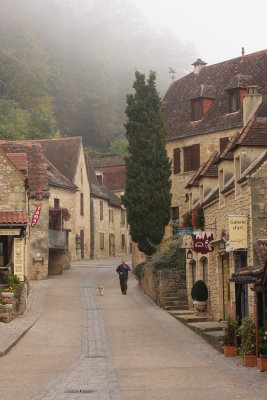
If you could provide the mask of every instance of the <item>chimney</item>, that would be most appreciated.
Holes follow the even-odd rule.
[[[207,63],[203,61],[199,58],[192,64],[194,67],[194,74],[198,74],[204,66],[208,64]]]
[[[246,93],[243,98],[243,124],[245,127],[255,113],[259,106],[262,102],[262,95],[259,91],[258,86],[254,85],[252,86],[248,86],[247,89]]]
[[[241,51],[242,57],[245,55],[245,50],[243,46]]]

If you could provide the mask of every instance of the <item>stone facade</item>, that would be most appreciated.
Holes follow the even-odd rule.
[[[49,198],[43,198],[43,200],[29,199],[29,215],[31,219],[37,206],[41,206],[41,210],[40,217],[35,227],[29,227],[28,248],[27,261],[28,267],[28,280],[34,280],[47,279],[48,275],[49,247],[48,235],[49,235]]]
[[[101,198],[91,197],[91,209],[92,215],[91,220],[92,226],[91,224],[92,244],[93,242],[91,251],[93,252],[92,257],[95,258],[102,258],[112,256],[127,256],[127,237],[128,233],[127,231],[126,218],[122,222],[122,208],[113,206],[106,200]]]
[[[80,148],[80,152],[76,170],[75,178],[73,182],[80,190],[75,193],[75,220],[74,229],[69,242],[70,246],[70,249],[76,246],[75,239],[76,235],[81,238],[81,233],[83,230],[84,240],[84,259],[89,261],[90,257],[90,189],[83,147],[81,141]],[[71,250],[71,254],[75,254],[74,255],[73,261],[82,259],[81,249],[77,250],[79,251],[74,252]],[[82,213],[81,206],[81,195],[83,195],[83,211]]]

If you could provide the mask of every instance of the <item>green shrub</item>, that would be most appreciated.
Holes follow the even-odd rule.
[[[185,249],[179,247],[177,239],[172,239],[164,243],[164,245],[158,246],[155,252],[152,256],[148,258],[147,263],[150,267],[152,267],[154,271],[166,269],[174,269],[185,270],[186,261],[185,256]]]
[[[145,262],[138,264],[135,268],[134,272],[138,280],[142,279],[144,275],[144,268],[146,264],[145,263]]]
[[[192,299],[198,301],[207,301],[208,297],[208,289],[204,281],[200,280],[198,280],[193,286],[191,292]]]
[[[223,344],[226,345],[234,346],[236,343],[237,326],[237,322],[231,318],[229,317],[227,320],[227,324],[224,330]]]
[[[16,276],[18,275],[8,274],[7,279],[7,283],[9,288],[15,289],[19,287],[20,286],[20,282],[18,277]]]
[[[251,318],[249,317],[243,317],[241,325],[238,330],[238,334],[241,336],[241,340],[240,353],[242,356],[245,354],[255,355],[256,345],[256,328],[255,324]]]

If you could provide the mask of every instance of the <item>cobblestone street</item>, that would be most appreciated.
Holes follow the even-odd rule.
[[[75,263],[70,271],[65,271],[63,275],[49,279],[47,284],[41,284],[47,288],[47,298],[42,294],[39,299],[40,303],[44,303],[42,316],[8,354],[1,358],[0,391],[0,398],[7,400],[76,400],[92,399],[109,400],[189,399],[249,399],[258,400],[267,398],[267,373],[260,373],[255,368],[249,369],[242,367],[240,358],[226,359],[195,334],[164,311],[153,304],[138,288],[134,277],[130,275],[128,296],[121,296],[115,267],[120,260],[116,259]],[[98,284],[104,284],[105,290],[103,297],[98,296],[97,288]],[[8,340],[0,326],[1,343]]]

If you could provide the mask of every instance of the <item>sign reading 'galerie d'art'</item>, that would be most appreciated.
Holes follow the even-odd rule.
[[[247,248],[247,219],[248,219],[247,215],[230,215],[229,218],[229,244],[230,248],[235,249]]]
[[[36,225],[39,219],[41,211],[41,206],[37,206],[32,218],[31,227],[33,227],[33,229]]]

